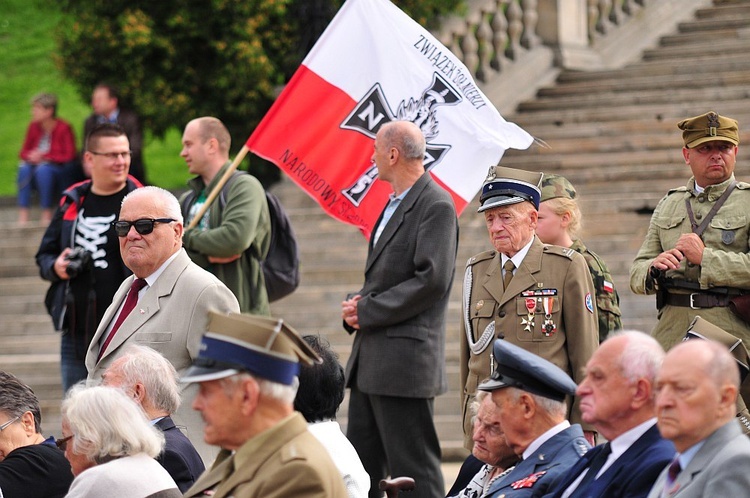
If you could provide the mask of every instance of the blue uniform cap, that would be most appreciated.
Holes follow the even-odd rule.
[[[560,368],[548,361],[530,352],[499,338],[494,344],[493,351],[497,366],[490,379],[479,385],[478,389],[484,391],[491,391],[507,387],[515,387],[524,391],[559,401],[564,401],[567,395],[573,396],[577,387],[576,383]]]
[[[257,377],[290,386],[299,372],[299,362],[310,364],[321,361],[318,356],[300,336],[297,332],[280,319],[236,313],[224,314],[209,312],[208,330],[202,338],[199,354],[180,380],[185,383],[202,382],[224,378],[242,372],[247,372]]]
[[[540,183],[542,179],[542,172],[529,172],[517,169],[497,166],[491,166],[484,182],[480,196],[480,206],[477,212],[482,212],[493,208],[529,201],[538,209],[540,202],[541,194]]]

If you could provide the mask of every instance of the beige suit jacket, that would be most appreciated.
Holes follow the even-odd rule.
[[[122,283],[101,321],[87,351],[86,362],[90,380],[99,380],[104,370],[120,355],[127,344],[136,343],[151,347],[167,358],[181,374],[198,354],[201,338],[206,329],[208,310],[226,313],[239,311],[239,304],[231,291],[213,275],[193,263],[183,249],[165,269],[154,284],[146,290],[133,311],[123,322],[101,359],[97,361],[102,337],[126,296],[135,277],[131,276]],[[217,450],[203,442],[203,424],[199,413],[194,411],[191,406],[198,384],[189,384],[182,392],[182,405],[172,416],[176,425],[182,429],[201,455],[207,467],[214,460]]]

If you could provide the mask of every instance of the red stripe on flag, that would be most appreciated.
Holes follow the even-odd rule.
[[[359,132],[339,127],[358,103],[342,91],[304,66],[300,66],[282,93],[245,144],[252,152],[274,163],[317,202],[328,213],[335,218],[358,227],[368,239],[392,189],[387,183],[376,180],[357,207],[342,192],[356,183],[370,166],[374,140]],[[453,195],[455,201],[466,204],[460,197]]]

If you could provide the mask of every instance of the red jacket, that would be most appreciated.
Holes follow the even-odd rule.
[[[69,124],[65,121],[61,119],[56,119],[56,123],[54,128],[51,133],[51,142],[50,149],[43,157],[44,159],[54,163],[65,163],[73,160],[76,156],[76,152],[74,132]],[[30,152],[36,149],[44,133],[40,122],[31,122],[28,128],[24,142],[21,150],[19,156],[22,160],[27,161]]]

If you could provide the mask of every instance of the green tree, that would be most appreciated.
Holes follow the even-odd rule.
[[[97,82],[106,81],[118,85],[124,105],[135,109],[141,117],[144,127],[159,138],[171,127],[180,128],[192,118],[203,115],[214,115],[226,124],[233,136],[233,152],[237,151],[267,111],[281,87],[291,76],[338,9],[341,0],[61,0],[60,6],[64,16],[57,33],[59,52],[58,63],[66,77],[75,83],[82,98],[87,99]],[[421,22],[454,8],[461,0],[402,0],[396,3]],[[252,171],[266,183],[279,172],[255,158]]]

